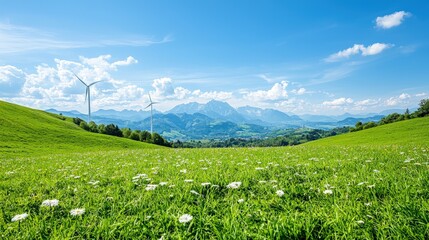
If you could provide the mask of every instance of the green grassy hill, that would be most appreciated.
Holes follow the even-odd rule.
[[[159,148],[159,146],[144,143],[122,138],[88,132],[75,125],[70,118],[64,118],[61,116],[40,111],[1,101],[0,102],[0,158],[19,157],[23,157],[56,153],[97,151],[102,150],[116,150],[128,148],[136,149],[145,148]]]
[[[332,137],[322,139],[304,144],[307,146],[316,146],[339,145],[347,145],[351,146],[356,145],[416,145],[429,144],[429,117],[422,118],[417,118],[384,125],[373,128]]]

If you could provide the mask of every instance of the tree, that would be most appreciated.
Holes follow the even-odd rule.
[[[404,119],[410,119],[411,116],[410,115],[409,109],[407,108],[404,114]]]
[[[160,145],[164,145],[164,140],[161,135],[155,132],[152,135],[152,139],[154,144]]]
[[[378,126],[376,125],[378,124],[372,121],[371,121],[367,123],[363,126],[363,129],[368,129],[374,127]]]
[[[118,127],[117,125],[112,124],[108,124],[105,128],[105,134],[121,137],[123,136],[122,133],[122,132]]]
[[[89,131],[90,130],[88,125],[85,121],[81,121],[79,126],[83,129],[87,131]]]
[[[140,141],[146,142],[150,142],[152,141],[152,137],[150,133],[151,132],[149,132],[145,130],[145,131],[140,132]]]
[[[91,121],[90,123],[89,121],[88,128],[89,126],[89,131],[93,132],[98,133],[98,128],[97,124],[93,121]]]
[[[420,106],[416,112],[417,117],[421,117],[428,116],[429,114],[429,99],[422,99],[420,102],[419,106]]]
[[[129,138],[131,134],[131,129],[129,128],[122,128],[121,130],[124,138]]]
[[[102,134],[106,134],[105,129],[105,125],[103,124],[102,124],[98,125],[97,129],[98,127],[98,132]]]
[[[133,130],[129,136],[130,139],[138,141],[140,140],[139,131],[135,130],[134,131]]]

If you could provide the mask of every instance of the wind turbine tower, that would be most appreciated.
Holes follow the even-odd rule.
[[[148,94],[150,102],[148,106],[147,105],[145,109],[148,109],[146,108],[150,107],[151,117],[150,122],[150,126],[151,136],[153,133],[153,105],[159,103],[157,102],[153,102],[151,98],[150,94]]]
[[[86,86],[85,101],[88,101],[88,125],[91,120],[91,113],[90,96],[90,87],[95,84],[102,81],[96,81],[88,85],[80,78],[74,73],[73,73],[78,80],[83,84]]]

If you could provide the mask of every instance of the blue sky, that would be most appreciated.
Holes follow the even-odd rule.
[[[419,100],[429,97],[429,30],[429,3],[424,1],[213,1],[23,1],[0,1],[0,99],[36,108],[86,111],[84,86],[73,77],[73,71],[87,83],[103,79],[91,89],[92,109],[140,109],[147,105],[149,92],[160,103],[156,106],[158,110],[165,111],[180,103],[205,102],[214,99],[228,102],[235,107],[248,105],[266,108],[274,108],[290,113],[335,114],[379,112],[386,109],[409,108],[417,107]]]

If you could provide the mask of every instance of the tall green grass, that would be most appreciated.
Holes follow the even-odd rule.
[[[135,150],[73,154],[52,157],[48,156],[25,159],[3,160],[0,176],[0,237],[4,239],[34,239],[43,238],[66,239],[70,238],[101,239],[160,239],[185,239],[189,238],[206,239],[279,239],[334,238],[363,239],[374,238],[427,239],[429,235],[429,203],[428,146],[405,147],[397,146],[370,147],[318,147],[300,146],[285,148],[240,149],[183,149]],[[59,206],[52,208],[40,206],[45,199],[59,199]],[[29,217],[20,222],[11,222],[14,215],[28,213]],[[189,214],[194,217],[189,223],[179,223],[179,216]],[[83,216],[71,216],[70,209],[85,208]],[[243,182],[239,188],[231,189],[226,186],[232,182]],[[158,185],[154,190],[145,190],[150,184]],[[279,196],[275,193],[281,189],[285,195]],[[147,178],[136,178],[139,174],[146,174]]]
[[[5,158],[21,156],[22,157],[39,156],[56,153],[81,152],[104,150],[116,150],[128,148],[130,149],[149,148],[159,148],[157,146],[111,136],[86,132],[74,124],[70,118],[65,118],[61,116],[40,111],[1,101],[0,102],[0,159]]]

